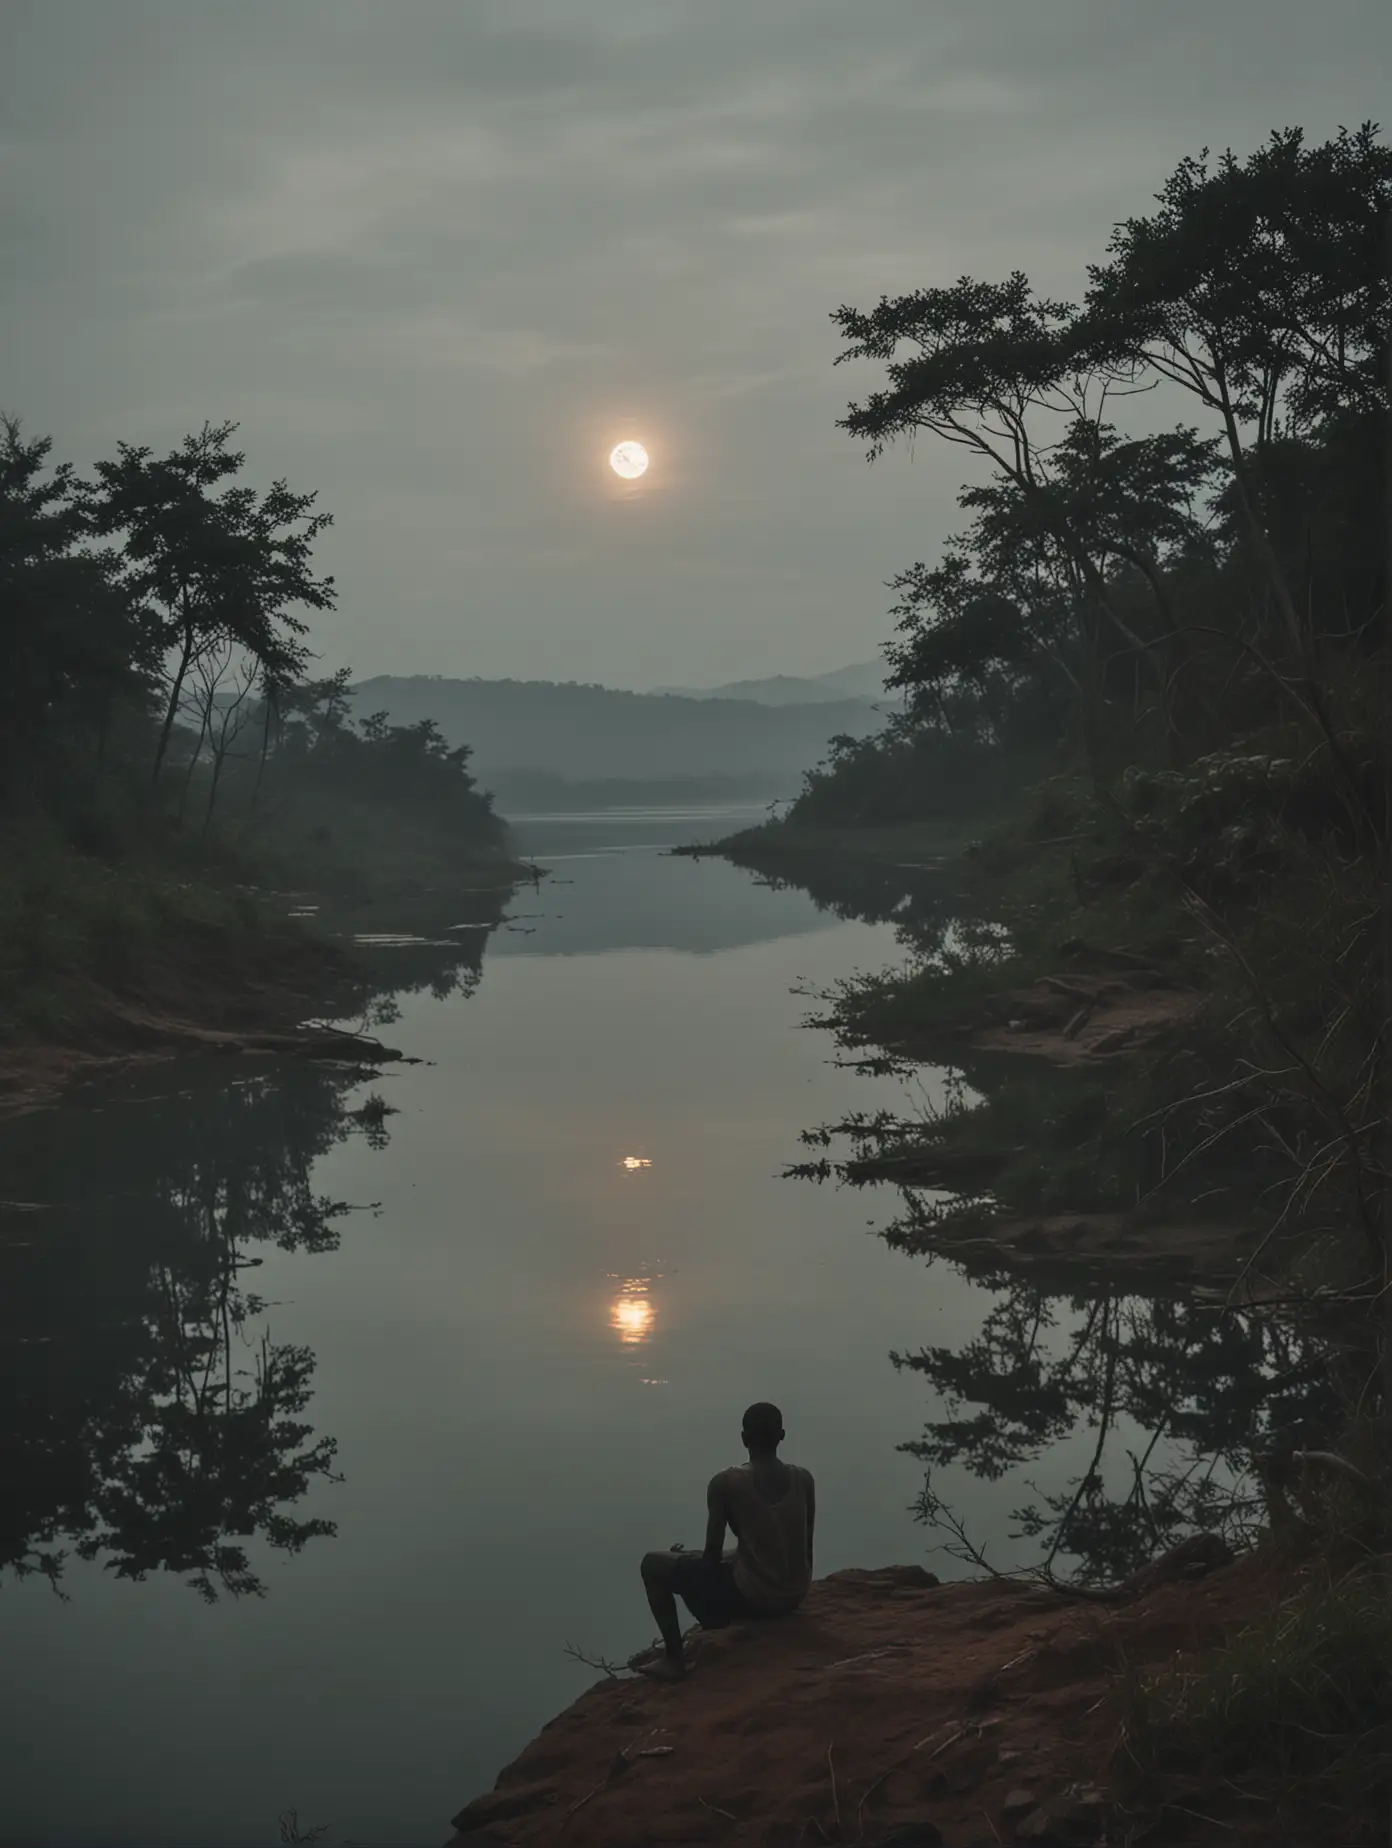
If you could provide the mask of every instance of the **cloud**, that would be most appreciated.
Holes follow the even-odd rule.
[[[867,470],[834,421],[869,378],[834,372],[830,309],[962,274],[1028,269],[1049,292],[1071,293],[1117,217],[1141,208],[1177,159],[1205,143],[1246,147],[1289,120],[1321,133],[1376,112],[1390,39],[1383,5],[1341,0],[1312,11],[1283,0],[1050,0],[861,0],[396,0],[10,0],[0,81],[0,330],[13,367],[4,396],[79,462],[121,437],[162,444],[207,415],[237,417],[252,466],[315,487],[338,518],[330,540],[343,601],[322,646],[361,668],[694,680],[829,667],[867,652],[886,631],[884,579],[953,530],[961,457],[924,448]],[[595,482],[606,442],[637,430],[658,459],[646,511],[617,525]]]

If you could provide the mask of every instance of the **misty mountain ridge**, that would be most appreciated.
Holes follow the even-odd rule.
[[[724,699],[744,700],[771,706],[825,703],[850,699],[897,704],[900,696],[887,692],[884,684],[885,662],[878,660],[854,664],[822,674],[805,676],[783,674],[732,681],[712,687],[663,686],[652,689],[654,696],[674,696],[699,700]]]
[[[884,717],[867,699],[841,698],[777,705],[746,699],[633,692],[577,683],[380,675],[357,684],[350,693],[355,718],[384,710],[396,726],[433,719],[451,745],[468,744],[474,752],[471,768],[487,786],[492,775],[523,770],[546,771],[570,779],[652,779],[717,776],[759,783],[769,796],[794,792],[805,773],[825,757],[833,735],[865,736],[882,728]]]

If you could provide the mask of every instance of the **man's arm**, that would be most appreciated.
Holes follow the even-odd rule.
[[[723,1556],[723,1545],[728,1519],[727,1503],[723,1479],[720,1474],[711,1479],[707,1492],[708,1520],[703,1555],[707,1565],[719,1565]]]
[[[809,1569],[813,1562],[813,1535],[815,1519],[815,1484],[810,1472],[803,1470],[805,1483],[807,1519],[806,1523],[807,1545],[807,1557]]]

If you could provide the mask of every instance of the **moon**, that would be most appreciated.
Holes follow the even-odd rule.
[[[610,468],[620,477],[631,480],[641,477],[649,467],[649,456],[645,447],[637,440],[625,440],[616,445],[611,451],[608,458]]]

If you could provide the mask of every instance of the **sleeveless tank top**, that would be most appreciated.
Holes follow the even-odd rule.
[[[738,1590],[756,1609],[772,1612],[790,1610],[803,1600],[811,1581],[807,1528],[808,1472],[788,1464],[788,1485],[782,1497],[773,1503],[763,1499],[754,1486],[749,1465],[728,1468],[722,1475],[728,1506],[738,1538],[732,1573]]]

